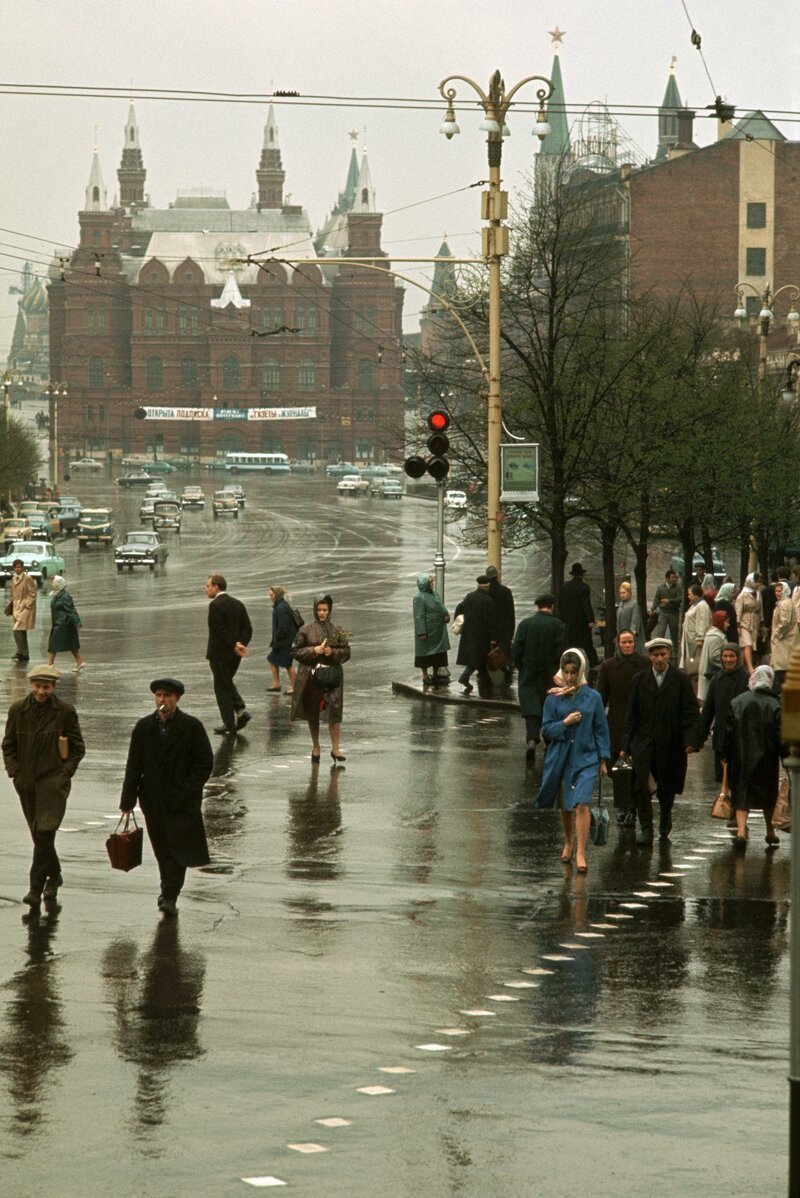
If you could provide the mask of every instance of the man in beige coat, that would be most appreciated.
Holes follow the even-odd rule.
[[[27,637],[27,632],[35,627],[37,588],[35,580],[26,573],[21,559],[15,559],[12,565],[11,592],[10,599],[6,611],[12,618],[12,628],[17,651],[11,660],[23,663],[29,661],[29,651]]]

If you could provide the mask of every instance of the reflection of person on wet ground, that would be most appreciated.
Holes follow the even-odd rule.
[[[780,842],[772,823],[772,816],[778,792],[780,757],[780,702],[772,693],[774,673],[770,666],[758,666],[749,677],[748,691],[732,700],[727,717],[724,756],[728,764],[728,780],[737,823],[736,848],[746,850],[748,813],[754,808],[762,808],[764,817],[767,849],[777,848]]]
[[[136,1104],[138,1121],[142,1134],[165,1120],[167,1108],[166,1075],[177,1063],[194,1059],[203,1054],[198,1034],[205,973],[205,958],[199,951],[187,952],[181,947],[177,920],[165,920],[158,924],[149,950],[140,956],[136,945],[131,940],[118,940],[109,945],[103,959],[103,974],[109,989],[116,1022],[115,1048],[120,1059],[139,1065]]]
[[[306,791],[292,793],[289,799],[289,830],[292,852],[287,871],[291,877],[296,875],[313,880],[328,880],[338,875],[339,837],[342,825],[341,806],[338,793],[340,771],[333,767],[325,771],[326,776],[321,782],[319,768],[312,765],[312,775]]]
[[[541,785],[536,807],[553,806],[562,785],[562,818],[566,837],[560,860],[567,865],[575,854],[576,871],[583,874],[588,870],[585,853],[590,821],[590,806],[597,773],[604,775],[611,751],[607,721],[601,698],[587,683],[588,662],[582,649],[567,649],[561,659],[555,687],[548,694],[543,710],[542,733],[549,746],[545,758]]]
[[[166,915],[177,914],[177,899],[184,884],[186,868],[206,865],[210,862],[201,808],[204,785],[213,769],[213,754],[208,737],[200,720],[179,710],[178,703],[185,690],[184,684],[174,678],[160,678],[150,684],[157,710],[137,722],[132,733],[120,803],[121,811],[132,811],[138,801],[144,815],[149,838],[159,867],[161,890],[157,906]]]

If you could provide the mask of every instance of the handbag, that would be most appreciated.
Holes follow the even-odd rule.
[[[772,822],[775,829],[785,833],[791,832],[791,783],[787,771],[781,766],[779,778],[778,794],[772,816]]]
[[[659,613],[656,611],[651,611],[647,613],[645,625],[646,632],[646,636],[648,639],[652,637],[658,623]]]
[[[614,809],[622,811],[628,811],[635,807],[633,785],[633,777],[634,771],[632,765],[621,756],[610,771],[611,775]]]
[[[727,762],[723,767],[723,777],[720,790],[715,799],[711,811],[711,817],[720,819],[730,820],[732,812],[732,807],[729,787],[727,781]]]
[[[454,636],[459,636],[462,632],[464,620],[464,616],[460,612],[454,619],[451,627],[451,631]]]
[[[486,659],[486,666],[489,671],[496,671],[504,669],[508,661],[508,655],[498,646],[494,646],[488,653]]]
[[[137,824],[133,812],[125,812],[121,817],[116,829],[106,840],[106,847],[112,868],[126,872],[140,865],[142,861],[143,831]],[[131,819],[133,823],[133,830],[129,827]],[[119,828],[124,824],[121,832]]]
[[[303,625],[304,621],[302,616],[298,609],[290,606],[290,608],[292,619],[295,628],[299,630]]]
[[[322,691],[328,691],[333,690],[341,686],[343,681],[343,672],[342,667],[339,663],[325,664],[320,663],[314,666],[311,671],[312,678],[315,686]]]
[[[13,616],[13,600],[9,600],[4,609],[4,614],[7,616]]]
[[[608,809],[603,804],[603,778],[601,774],[599,781],[598,799],[597,806],[591,808],[590,823],[590,836],[593,844],[599,847],[606,845],[608,841],[610,820]]]

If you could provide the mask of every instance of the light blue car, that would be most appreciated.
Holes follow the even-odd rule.
[[[17,559],[22,560],[26,572],[41,585],[44,580],[65,572],[64,558],[58,554],[50,541],[13,541],[6,556],[0,557],[0,584],[4,585],[13,574],[12,563]]]

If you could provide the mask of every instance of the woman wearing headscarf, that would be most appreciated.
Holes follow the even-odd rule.
[[[616,611],[616,629],[617,633],[628,630],[634,633],[636,654],[643,654],[645,641],[642,617],[638,604],[633,600],[632,587],[630,581],[624,580],[619,584],[619,601]]]
[[[725,612],[719,611],[712,614],[711,618],[712,624],[704,638],[700,658],[698,680],[698,699],[702,704],[705,700],[713,675],[721,669],[721,652],[728,639],[728,618]]]
[[[74,672],[79,673],[84,669],[85,662],[80,652],[80,645],[78,630],[82,624],[73,600],[66,588],[65,579],[60,575],[54,575],[51,586],[51,603],[50,608],[52,625],[47,648],[47,664],[53,667],[57,653],[67,651],[71,653],[75,660]]]
[[[728,780],[737,823],[736,848],[744,851],[747,845],[747,823],[749,812],[755,807],[763,810],[768,850],[777,847],[779,843],[772,822],[772,815],[778,792],[780,756],[780,702],[772,692],[774,674],[770,666],[759,666],[750,675],[747,692],[732,700],[726,723],[725,759],[728,765]]]
[[[772,617],[771,634],[771,665],[775,675],[774,688],[776,695],[780,694],[796,641],[797,621],[789,584],[781,580],[774,584],[775,604]]]
[[[297,629],[291,607],[286,598],[285,587],[273,586],[268,589],[268,596],[272,604],[272,637],[267,658],[272,674],[272,683],[267,689],[267,693],[280,693],[280,668],[287,670],[290,686],[286,693],[292,695],[295,682],[295,668],[293,664],[292,645]]]
[[[714,605],[714,611],[724,611],[728,616],[729,621],[728,634],[728,641],[738,643],[739,638],[737,617],[733,599],[735,584],[727,581],[721,585],[716,594]]]
[[[296,676],[291,708],[291,720],[306,719],[312,739],[312,763],[319,763],[321,755],[319,736],[320,719],[324,716],[328,723],[331,742],[331,756],[335,763],[345,762],[346,757],[340,753],[340,734],[343,711],[343,674],[337,685],[329,688],[320,686],[314,676],[315,668],[339,666],[350,659],[350,649],[345,632],[331,621],[333,601],[329,594],[318,596],[314,602],[314,619],[299,629],[292,646],[292,655],[301,664]]]
[[[599,773],[605,776],[611,753],[608,725],[601,696],[587,685],[587,658],[581,649],[567,649],[561,657],[559,671],[555,678],[556,686],[549,692],[545,701],[542,719],[542,735],[548,743],[541,784],[536,803],[537,808],[554,806],[560,785],[562,789],[562,817],[565,839],[560,859],[565,865],[571,861],[574,853],[577,872],[584,874],[588,871],[585,854],[590,822],[590,808],[595,780]]]
[[[415,643],[415,667],[421,669],[423,687],[437,684],[439,671],[447,671],[448,662],[447,653],[450,647],[446,625],[450,621],[449,613],[434,588],[434,578],[427,574],[420,574],[417,579],[417,590],[412,601]]]
[[[744,585],[734,604],[738,623],[739,642],[742,647],[745,667],[750,674],[754,670],[758,639],[763,623],[763,607],[760,594],[762,579],[760,573],[752,573],[747,576]]]
[[[742,664],[742,650],[738,644],[730,641],[723,645],[720,656],[720,670],[710,679],[700,719],[700,748],[705,742],[711,732],[715,763],[715,779],[719,783],[723,777],[723,754],[726,732],[726,723],[731,701],[748,690],[748,675]]]

